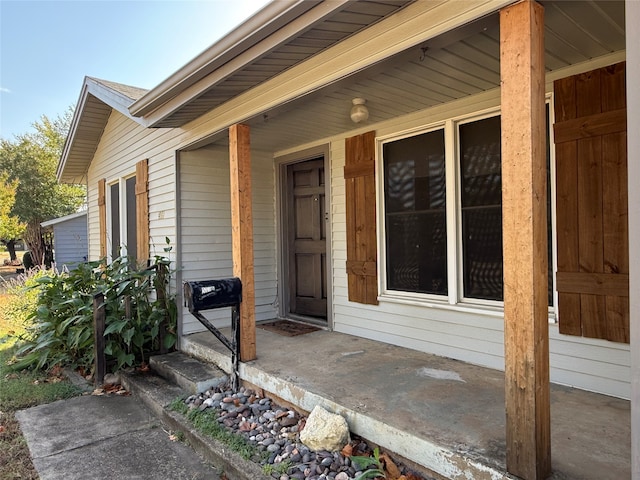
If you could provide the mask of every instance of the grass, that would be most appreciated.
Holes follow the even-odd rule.
[[[79,395],[80,391],[65,379],[59,372],[15,371],[12,366],[16,342],[15,336],[23,331],[24,325],[10,324],[8,319],[3,315],[7,305],[12,301],[12,294],[0,293],[0,478],[8,480],[15,479],[38,479],[38,475],[33,466],[26,441],[21,432],[19,423],[15,417],[15,412],[29,407]]]
[[[4,261],[10,258],[8,251],[0,251],[0,295],[5,291],[5,281],[9,281],[17,277],[16,269],[22,268],[14,265],[4,265]],[[17,251],[16,254],[18,259],[21,260],[24,253],[23,251]]]
[[[230,431],[218,422],[216,416],[207,410],[201,411],[198,409],[189,409],[185,404],[183,398],[177,398],[171,403],[170,408],[175,411],[185,416],[198,431],[224,444],[231,450],[239,454],[242,458],[259,463],[264,463],[268,457],[268,453],[262,452],[255,446],[250,443],[242,436]],[[286,473],[291,464],[288,460],[277,465],[268,464],[264,464],[262,468],[264,474],[269,476],[275,473]]]
[[[247,460],[251,460],[255,455],[260,456],[260,452],[244,438],[231,432],[219,423],[215,417],[207,412],[196,409],[189,409],[184,403],[183,399],[177,399],[170,405],[173,410],[186,416],[193,425],[197,429],[202,433],[223,443]]]

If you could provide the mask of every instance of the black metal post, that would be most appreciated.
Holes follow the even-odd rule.
[[[106,311],[103,293],[97,293],[93,299],[93,312],[94,334],[94,346],[95,364],[94,381],[96,386],[103,385],[106,369],[105,344],[104,331],[105,333]]]

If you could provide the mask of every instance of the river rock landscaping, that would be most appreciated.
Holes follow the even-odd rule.
[[[244,438],[248,444],[254,446],[259,454],[251,459],[263,465],[263,470],[278,480],[349,480],[357,478],[386,478],[392,480],[434,480],[430,477],[426,477],[415,474],[402,465],[395,462],[386,454],[379,454],[377,465],[373,456],[374,450],[363,440],[352,435],[351,440],[341,451],[312,450],[300,441],[300,432],[304,429],[307,418],[294,410],[277,405],[272,399],[260,395],[250,389],[242,387],[235,393],[223,385],[208,390],[198,395],[192,395],[185,399],[184,403],[189,410],[198,410],[214,416],[219,424],[223,425],[227,430]],[[362,463],[351,459],[355,457],[368,457],[373,457],[370,466],[362,467]],[[372,472],[382,467],[377,475]]]

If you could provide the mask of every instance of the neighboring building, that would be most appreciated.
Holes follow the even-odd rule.
[[[46,231],[51,231],[53,235],[54,264],[58,269],[66,268],[70,270],[76,267],[78,263],[88,261],[87,222],[87,214],[85,211],[54,219],[41,223],[42,228]]]
[[[232,276],[232,225],[240,214],[234,202],[245,190],[230,185],[230,167],[250,151],[251,172],[239,172],[252,180],[253,244],[256,321],[288,316],[343,332],[499,369],[550,367],[550,381],[628,399],[639,409],[640,393],[632,389],[632,378],[638,379],[639,341],[629,323],[639,330],[638,289],[629,289],[629,279],[640,275],[640,259],[633,249],[640,226],[638,191],[627,190],[629,172],[638,172],[640,147],[632,134],[627,144],[627,125],[638,125],[640,110],[629,72],[638,73],[640,33],[625,28],[625,15],[638,18],[639,3],[631,1],[544,1],[544,65],[535,58],[535,43],[542,37],[535,21],[526,25],[507,0],[455,2],[399,1],[274,1],[151,91],[86,77],[58,171],[61,182],[87,182],[89,258],[112,257],[121,246],[141,260],[162,252],[165,236],[170,238],[179,282]],[[533,198],[545,198],[539,187],[545,164],[549,181],[547,202],[522,202],[511,196],[534,187]],[[179,319],[180,338],[205,329],[184,308]],[[356,124],[349,115],[362,109],[362,98],[368,110]],[[211,314],[217,326],[229,322],[227,313]],[[522,58],[535,64],[519,74]],[[531,135],[533,143],[511,147]],[[250,144],[241,134],[250,130]],[[536,223],[548,212],[546,224]]]

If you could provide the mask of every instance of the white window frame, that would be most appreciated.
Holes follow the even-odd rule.
[[[423,306],[450,308],[500,316],[504,308],[504,301],[471,298],[463,296],[462,231],[460,162],[460,142],[459,127],[464,124],[500,115],[502,110],[497,106],[440,121],[376,138],[376,198],[378,242],[378,283],[379,293],[378,300]],[[444,128],[445,153],[446,217],[447,239],[447,274],[448,282],[447,295],[428,294],[391,290],[387,288],[386,227],[386,219],[384,197],[385,184],[383,162],[383,150],[384,144]],[[555,159],[553,131],[554,116],[552,94],[546,94],[546,103],[549,107],[550,174],[552,265],[548,266],[553,279],[553,304],[549,306],[550,322],[556,322],[558,301],[556,289],[557,249]]]
[[[460,169],[460,126],[482,120],[502,115],[500,109],[493,109],[481,113],[468,115],[464,117],[453,120],[452,125],[455,145],[454,146],[454,152],[452,161],[455,174],[456,190],[455,198],[452,204],[456,207],[453,215],[456,219],[456,226],[454,242],[454,246],[457,256],[457,262],[453,267],[456,269],[452,280],[457,283],[456,287],[457,293],[456,297],[450,300],[457,304],[462,304],[478,306],[498,307],[503,308],[505,302],[498,300],[490,300],[464,296],[464,284],[463,246],[462,223],[462,193]]]
[[[111,189],[114,185],[118,184],[119,216],[119,232],[118,245],[120,249],[120,256],[124,256],[128,255],[127,240],[128,227],[127,196],[126,184],[127,180],[136,176],[135,171],[133,173],[120,177],[111,180],[106,183],[106,203],[107,207],[106,211],[107,221],[107,261],[111,263],[114,259],[112,253],[114,240],[113,236],[112,215],[112,198]]]

